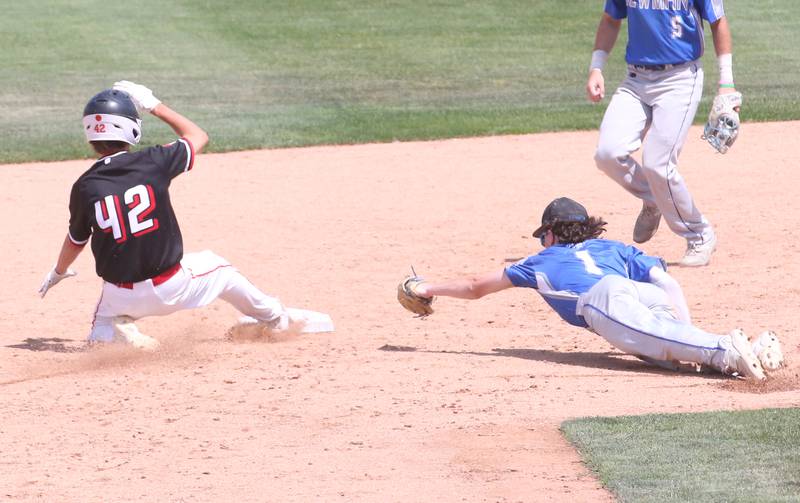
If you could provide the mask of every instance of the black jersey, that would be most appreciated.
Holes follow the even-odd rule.
[[[180,261],[183,256],[182,238],[177,220],[171,205],[168,189],[173,178],[192,168],[194,152],[189,140],[181,139],[168,145],[151,147],[137,152],[122,152],[100,159],[73,184],[70,199],[69,239],[75,244],[84,245],[91,236],[97,274],[107,281],[113,283],[142,281],[158,275]]]

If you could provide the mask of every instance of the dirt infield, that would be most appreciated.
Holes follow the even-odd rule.
[[[796,329],[800,290],[797,139],[800,123],[746,124],[738,142],[726,157],[713,153],[694,128],[680,167],[701,208],[716,227],[720,245],[709,268],[670,270],[682,283],[697,324],[721,333],[738,326],[753,335],[769,327],[782,337],[790,366],[765,385],[752,386],[711,375],[677,374],[655,369],[617,352],[598,336],[564,325],[533,291],[516,288],[475,302],[438,298],[434,316],[415,320],[395,303],[395,285],[413,266],[431,279],[492,270],[540,249],[530,236],[544,205],[556,196],[570,195],[610,222],[608,236],[628,241],[639,205],[592,165],[595,132],[263,151],[199,156],[193,172],[174,181],[172,193],[188,252],[209,248],[236,264],[253,282],[291,306],[330,312],[338,331],[269,343],[227,341],[224,334],[238,314],[222,301],[202,310],[140,321],[142,331],[161,340],[165,349],[152,355],[121,348],[80,351],[101,288],[88,249],[75,263],[80,275],[58,285],[41,301],[35,292],[54,261],[66,231],[68,190],[88,161],[0,167],[5,219],[2,257],[5,267],[0,338],[0,501],[566,501],[612,501],[557,430],[563,419],[585,416],[800,406],[800,337]],[[664,227],[643,249],[673,262],[682,256],[684,243]]]

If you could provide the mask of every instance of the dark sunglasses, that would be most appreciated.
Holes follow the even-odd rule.
[[[546,229],[540,236],[539,238],[540,242],[543,247],[545,246],[545,240],[546,234],[548,229]],[[532,234],[533,238],[534,237],[533,234]]]

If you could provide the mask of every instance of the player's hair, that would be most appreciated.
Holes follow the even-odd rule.
[[[579,243],[589,239],[593,239],[599,237],[605,230],[607,223],[601,218],[593,216],[582,222],[555,222],[552,226],[551,230],[560,243]]]
[[[129,149],[130,145],[126,142],[113,140],[97,140],[89,142],[97,154],[108,155]]]

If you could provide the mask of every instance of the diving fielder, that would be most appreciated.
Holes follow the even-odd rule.
[[[679,370],[682,363],[694,363],[728,374],[759,380],[766,379],[765,370],[777,370],[783,366],[783,353],[777,337],[772,331],[764,331],[752,344],[740,328],[723,335],[707,332],[694,325],[680,285],[667,271],[663,260],[617,241],[598,238],[605,230],[606,221],[588,214],[584,206],[571,199],[563,197],[552,201],[543,212],[540,226],[533,233],[545,249],[505,268],[474,276],[467,276],[439,282],[430,282],[416,276],[404,280],[413,296],[431,300],[436,296],[476,299],[513,287],[533,288],[566,323],[595,332],[620,350],[662,367]],[[413,311],[408,302],[399,298],[403,307]],[[433,310],[426,310],[422,315],[430,314]]]

